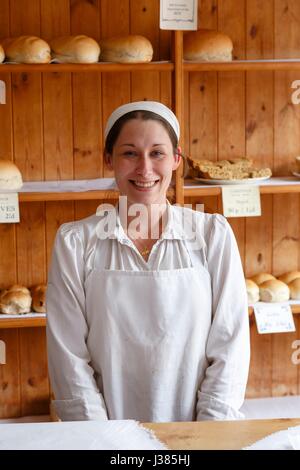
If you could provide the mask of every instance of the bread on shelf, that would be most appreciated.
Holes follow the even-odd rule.
[[[3,314],[22,314],[29,313],[31,309],[31,304],[32,300],[30,292],[27,288],[22,286],[15,285],[10,288],[1,292],[0,297],[0,312]]]
[[[290,282],[289,282],[288,286],[290,290],[290,299],[293,300],[300,300],[300,277],[296,278]]]
[[[3,48],[1,44],[0,45],[0,63],[2,63],[4,61],[5,57],[4,49]]]
[[[22,176],[20,171],[16,165],[10,160],[0,160],[0,190],[17,190],[21,188],[23,184]]]
[[[300,271],[289,271],[284,273],[279,276],[277,276],[278,279],[287,284],[288,284],[295,279],[300,278]]]
[[[51,59],[50,48],[49,44],[41,38],[34,36],[25,35],[14,38],[6,38],[0,41],[1,44],[4,49],[6,58],[7,61],[20,63],[33,64],[42,64],[49,63]]]
[[[277,279],[270,279],[265,281],[259,285],[260,296],[260,300],[264,302],[284,302],[289,300],[290,296],[290,292],[289,288],[286,284],[281,281]]]
[[[35,312],[40,313],[46,313],[46,292],[47,286],[43,284],[44,285],[38,285],[34,287],[31,289],[32,297],[32,308]]]
[[[136,63],[151,62],[153,55],[153,48],[151,42],[146,37],[138,35],[129,35],[125,36],[118,36],[100,40],[100,46],[101,50],[100,57],[100,61],[105,62],[130,63]]]
[[[246,284],[246,287],[248,300],[248,304],[250,304],[250,305],[259,301],[259,288],[257,284],[253,281],[251,279],[247,279],[245,280]]]
[[[94,39],[89,37],[85,35],[76,35],[74,36],[63,36],[52,39],[49,43],[51,48],[51,55],[54,60],[61,63],[97,63],[99,60],[100,50],[100,46]]]
[[[200,29],[197,31],[193,31],[185,33],[183,39],[183,56],[185,60],[194,61],[226,62],[232,61],[233,42],[229,36],[218,31],[206,29]]]

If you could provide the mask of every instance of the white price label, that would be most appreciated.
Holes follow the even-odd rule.
[[[19,209],[18,193],[4,193],[0,195],[0,223],[16,223],[20,222]]]
[[[296,331],[293,316],[290,305],[286,303],[266,303],[260,302],[254,305],[254,311],[258,332],[261,334],[274,333],[291,332]]]
[[[245,185],[235,185],[231,186],[222,186],[223,215],[226,217],[243,217],[260,216],[261,214],[260,192],[258,186]]]
[[[6,104],[6,85],[4,81],[0,80],[0,104]]]
[[[198,6],[198,0],[160,0],[160,28],[170,30],[197,30]]]

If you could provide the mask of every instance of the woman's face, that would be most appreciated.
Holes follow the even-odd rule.
[[[174,154],[173,146],[167,131],[162,124],[154,120],[133,119],[125,123],[114,145],[112,155],[106,156],[110,168],[114,170],[116,181],[121,195],[127,195],[129,203],[142,203],[146,205],[157,203],[158,204],[165,203],[167,190],[171,180],[173,170],[177,169],[180,163],[180,157]]]

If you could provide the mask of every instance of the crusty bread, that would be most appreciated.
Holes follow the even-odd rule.
[[[289,300],[290,294],[289,288],[286,284],[281,281],[277,279],[271,279],[264,282],[259,285],[260,296],[260,300],[264,302],[283,302]]]
[[[0,63],[2,63],[4,61],[5,57],[4,49],[3,48],[1,44],[0,45]]]
[[[197,31],[192,31],[184,34],[183,41],[183,55],[185,60],[196,61],[209,61],[218,62],[231,61],[232,57],[233,43],[229,36],[218,31],[205,29],[200,29]]]
[[[300,298],[300,277],[296,278],[289,283],[288,286],[290,290],[290,298],[293,300],[299,300]]]
[[[17,190],[21,188],[23,184],[22,177],[21,173],[17,167],[12,161],[8,160],[0,160],[0,190]]]
[[[274,276],[268,273],[259,273],[251,277],[251,280],[257,284],[258,285],[259,285],[268,280],[276,279]]]
[[[259,301],[259,288],[257,284],[250,279],[246,279],[246,287],[248,299],[248,304],[252,304]]]
[[[22,292],[26,294],[29,294],[30,296],[30,292],[29,289],[24,286],[16,284],[14,285],[12,285],[9,289],[9,291],[15,291],[15,292],[17,291]]]
[[[12,290],[8,289],[10,290],[5,290],[1,293],[0,298],[0,312],[3,314],[20,314],[29,313],[31,308],[31,302],[32,300],[29,291],[27,293],[20,290]]]
[[[133,63],[148,62],[152,60],[153,54],[153,48],[151,42],[145,37],[138,35],[130,35],[126,36],[121,36],[104,39],[100,41],[101,52],[100,56],[100,60],[106,62]]]
[[[77,35],[75,36],[64,36],[55,38],[50,41],[51,52],[52,58],[56,61],[62,63],[94,63],[98,62],[100,53],[100,48],[98,43],[94,39],[84,35]]]
[[[32,288],[32,307],[35,312],[41,313],[45,313],[46,311],[46,289],[47,289],[46,285],[39,285]]]
[[[288,284],[292,281],[297,278],[300,278],[300,271],[289,271],[277,277],[278,279],[287,284]]]
[[[15,38],[7,38],[0,41],[4,49],[7,60],[11,62],[24,63],[49,63],[51,59],[50,51],[50,47],[48,43],[42,39],[38,37],[34,36],[22,36]]]

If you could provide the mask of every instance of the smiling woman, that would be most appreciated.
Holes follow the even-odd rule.
[[[180,165],[179,124],[173,112],[161,103],[142,101],[124,105],[116,109],[109,118],[105,132],[105,160],[114,173],[121,194],[117,207],[99,206],[97,214],[83,220],[64,224],[57,233],[47,289],[47,335],[50,379],[55,396],[54,407],[61,420],[104,419],[134,419],[144,422],[188,421],[214,419],[236,419],[242,416],[238,410],[243,402],[249,366],[249,329],[246,291],[241,263],[235,239],[228,223],[222,216],[206,214],[168,204],[166,194],[173,172]]]

